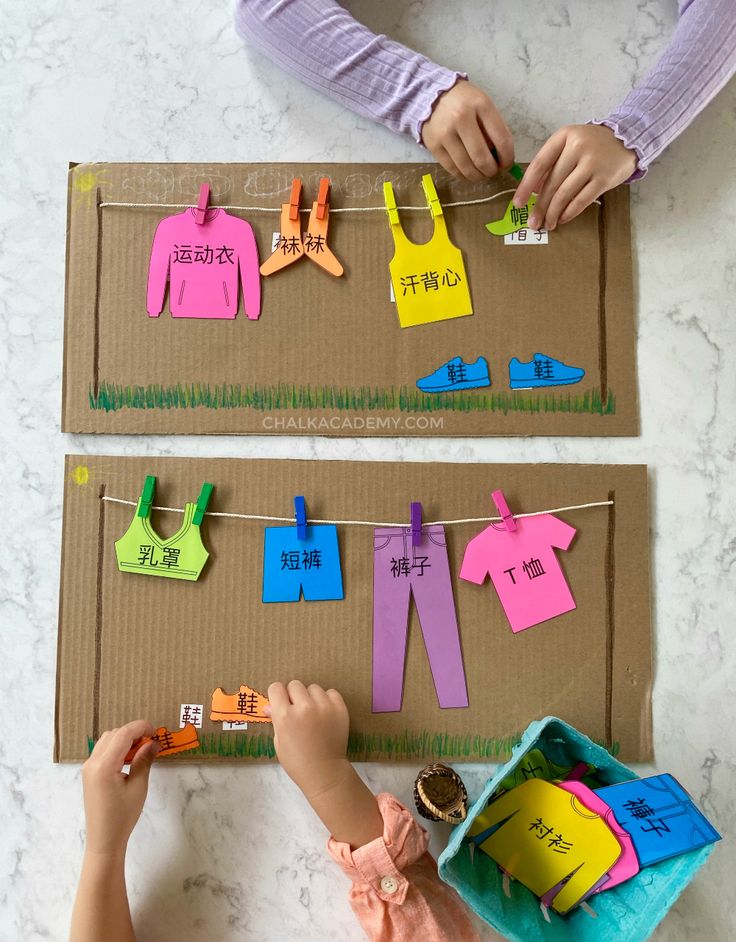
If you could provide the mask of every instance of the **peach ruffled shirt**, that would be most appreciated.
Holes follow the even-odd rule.
[[[328,852],[352,881],[349,901],[368,938],[374,942],[409,942],[414,939],[423,942],[480,942],[480,937],[472,925],[468,911],[453,889],[440,880],[435,861],[428,852],[429,836],[409,812],[393,795],[382,793],[376,797],[384,823],[383,836],[355,850],[331,838],[328,843]]]

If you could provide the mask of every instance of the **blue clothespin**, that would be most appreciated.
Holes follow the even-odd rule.
[[[419,502],[412,502],[410,506],[411,529],[412,545],[415,547],[420,545],[422,541],[422,504]]]
[[[143,518],[148,518],[151,512],[155,494],[156,477],[150,475],[146,477],[144,486],[141,497],[137,515]]]
[[[307,522],[305,498],[302,496],[295,496],[294,500],[296,520],[297,536],[298,540],[307,540]]]
[[[201,525],[213,492],[214,486],[210,483],[205,482],[202,486],[197,502],[195,511],[192,520],[193,524],[197,525]]]
[[[503,493],[500,489],[492,492],[492,498],[501,517],[505,527],[508,532],[514,532],[518,529],[513,516],[510,510]]]

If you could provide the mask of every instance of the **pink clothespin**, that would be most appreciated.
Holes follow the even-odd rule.
[[[411,528],[412,546],[416,547],[420,545],[422,541],[422,506],[420,502],[412,502],[410,506]]]
[[[581,761],[576,764],[564,777],[563,781],[579,781],[584,778],[591,768],[589,764]]]
[[[194,213],[195,221],[198,225],[203,225],[206,220],[206,214],[210,198],[210,187],[208,183],[203,183],[200,188],[198,202]]]
[[[328,206],[330,183],[329,178],[320,178],[317,202],[317,209],[316,213],[317,219],[321,220],[325,218],[326,213]]]
[[[503,521],[505,527],[508,532],[515,532],[517,528],[513,515],[510,510],[503,493],[500,489],[492,492],[492,498]]]

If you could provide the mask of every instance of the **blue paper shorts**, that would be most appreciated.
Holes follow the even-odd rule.
[[[334,525],[308,525],[306,540],[298,540],[296,526],[265,527],[264,550],[263,586],[262,599],[264,603],[277,602],[298,602],[302,596],[306,601],[339,600],[344,598],[337,529]]]

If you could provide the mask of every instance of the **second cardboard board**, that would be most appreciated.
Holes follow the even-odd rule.
[[[142,716],[198,747],[177,757],[197,761],[273,758],[272,727],[265,720],[262,697],[271,682],[296,678],[341,690],[351,714],[350,755],[362,759],[493,761],[504,759],[528,723],[550,713],[562,717],[631,762],[651,759],[651,679],[647,473],[643,466],[521,465],[115,457],[68,456],[66,468],[57,685],[56,759],[80,762],[103,730]],[[501,490],[515,518],[514,533],[498,520],[491,492]]]
[[[490,234],[485,224],[503,217],[517,181],[507,174],[481,185],[455,180],[434,164],[78,164],[69,170],[65,356],[62,429],[71,432],[128,433],[218,433],[435,436],[534,435],[635,435],[638,427],[628,187],[615,188],[571,223],[549,233]],[[211,186],[211,209],[199,226],[195,208],[202,182]]]

